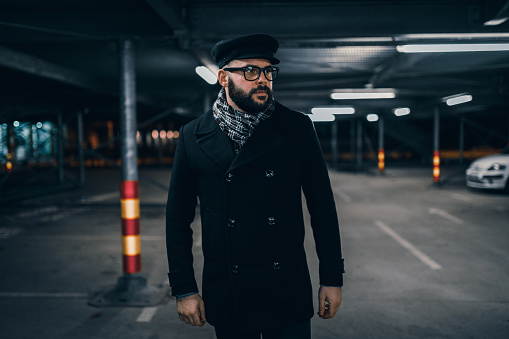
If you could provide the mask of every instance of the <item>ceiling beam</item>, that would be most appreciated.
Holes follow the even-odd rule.
[[[163,19],[168,26],[172,28],[177,35],[183,34],[187,32],[187,28],[182,18],[181,14],[181,10],[177,2],[173,0],[145,0],[148,5]]]
[[[71,69],[39,58],[34,56],[0,46],[0,66],[26,73],[39,77],[52,80],[82,88],[103,94],[118,96],[117,82],[112,82],[96,76],[91,76],[85,73]],[[151,106],[160,107],[161,103],[150,98],[140,93],[137,97],[137,102]]]

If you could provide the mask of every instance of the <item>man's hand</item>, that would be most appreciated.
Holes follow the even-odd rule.
[[[190,324],[193,326],[203,326],[206,321],[205,314],[204,303],[202,299],[199,294],[195,294],[190,296],[178,299],[177,300],[177,309],[180,320],[184,321],[186,324]]]
[[[319,293],[319,310],[318,315],[323,319],[328,319],[334,317],[334,316],[338,310],[342,300],[342,292],[340,287],[334,287],[320,286]]]

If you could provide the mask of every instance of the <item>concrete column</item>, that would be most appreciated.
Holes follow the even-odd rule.
[[[360,171],[362,166],[362,122],[359,118],[357,121],[357,145],[356,150],[357,158],[356,167],[357,171]]]
[[[78,170],[79,174],[79,183],[80,185],[84,185],[85,181],[85,172],[84,155],[83,140],[84,142],[83,127],[83,113],[80,111],[77,116],[77,142],[78,156],[79,166]]]
[[[338,165],[338,155],[337,157],[338,151],[338,139],[337,132],[338,126],[337,121],[332,121],[331,124],[331,165],[333,169],[336,169]]]
[[[464,120],[463,116],[460,120],[459,140],[459,164],[462,165],[463,165],[464,159]]]
[[[134,57],[133,42],[130,40],[123,40],[120,44],[120,98],[120,133],[122,169],[122,180],[138,180],[137,155],[136,133],[137,129],[136,94],[135,63]]]
[[[58,179],[61,185],[64,181],[64,138],[63,134],[64,130],[63,125],[63,118],[62,111],[58,113],[57,121],[57,125],[58,131],[57,135],[58,139],[57,144],[57,149],[58,149],[57,153]]]
[[[434,113],[434,132],[433,147],[434,151],[433,156],[433,180],[435,185],[440,185],[440,158],[439,149],[440,137],[439,133],[440,129],[440,115],[439,108],[435,106]]]
[[[379,132],[378,137],[378,166],[380,174],[385,172],[385,158],[384,137],[384,119],[380,116],[378,123]]]
[[[160,121],[157,125],[157,129],[159,133],[158,136],[157,140],[157,144],[158,160],[159,166],[163,166],[163,140],[160,134],[160,133],[163,128],[163,125]]]
[[[350,125],[350,157],[352,168],[354,167],[355,161],[355,119],[352,119]]]

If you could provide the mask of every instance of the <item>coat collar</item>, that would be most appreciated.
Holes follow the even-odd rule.
[[[279,129],[284,127],[281,117],[282,112],[281,105],[276,104],[276,109],[268,119],[260,123],[256,128],[252,136],[249,138],[241,149],[238,155],[235,155],[231,141],[225,133],[220,128],[218,124],[213,117],[211,110],[207,112],[196,126],[194,133],[197,138],[197,142],[200,148],[208,155],[210,159],[220,167],[223,171],[228,172],[248,164],[278,147],[286,141],[286,138]]]

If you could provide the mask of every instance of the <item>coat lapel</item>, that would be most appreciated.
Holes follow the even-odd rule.
[[[204,116],[201,122],[196,126],[194,134],[196,135],[198,145],[210,159],[213,162],[221,168],[225,172],[228,170],[235,156],[235,153],[231,144],[230,140],[226,134],[221,131],[218,124],[214,119],[211,111],[204,114]]]
[[[255,130],[252,136],[249,138],[241,149],[239,153],[234,159],[229,169],[231,171],[247,164],[266,154],[275,149],[285,142],[286,138],[276,131],[276,127],[278,118],[276,115],[277,109],[270,118],[260,124]]]

